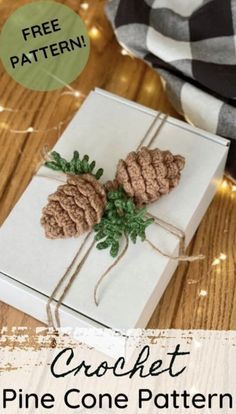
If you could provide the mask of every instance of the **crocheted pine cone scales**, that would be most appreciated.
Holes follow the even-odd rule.
[[[79,176],[68,176],[66,184],[59,186],[56,192],[48,197],[49,202],[42,212],[41,223],[45,230],[46,237],[51,239],[75,237],[81,235],[85,232],[90,230],[96,223],[100,222],[102,216],[106,205],[106,194],[102,185],[90,174],[86,174]]]
[[[130,152],[125,160],[120,160],[117,167],[116,180],[124,189],[127,194],[134,199],[135,203],[139,206],[145,204],[156,201],[164,194],[166,194],[179,183],[181,172],[185,164],[185,158],[179,155],[174,155],[169,151],[162,151],[159,149],[149,149],[143,146],[138,152]]]

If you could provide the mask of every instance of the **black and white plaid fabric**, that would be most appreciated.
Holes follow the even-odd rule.
[[[157,70],[164,80],[169,97],[176,109],[185,116],[186,120],[199,127],[227,138],[231,138],[231,147],[227,167],[229,172],[236,178],[236,0],[111,0],[107,6],[107,12],[118,39],[121,44],[133,54],[147,61]]]

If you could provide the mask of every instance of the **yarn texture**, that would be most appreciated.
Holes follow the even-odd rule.
[[[184,167],[185,163],[185,159],[180,155],[174,155],[169,151],[162,151],[159,149],[150,149],[146,147],[142,147],[139,151],[129,153],[125,160],[120,160],[117,167],[116,178],[113,186],[119,185],[122,186],[128,196],[134,199],[136,205],[139,206],[156,201],[163,195],[169,193],[170,190],[178,185],[181,175],[181,171]],[[111,188],[111,183],[108,184]]]
[[[66,184],[62,185],[57,188],[56,192],[48,197],[48,203],[43,209],[42,214],[41,223],[44,228],[46,237],[51,239],[75,237],[79,236],[92,229],[93,226],[101,221],[102,216],[107,203],[105,190],[95,177],[90,174],[84,174],[80,176],[72,175],[68,176]]]

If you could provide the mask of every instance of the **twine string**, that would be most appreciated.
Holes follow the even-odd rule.
[[[87,258],[89,255],[95,244],[95,239],[90,245],[82,258],[78,264],[68,283],[65,288],[63,292],[59,298],[57,302],[56,308],[55,311],[55,317],[58,328],[60,328],[61,327],[59,313],[59,309],[64,299],[74,282],[74,281],[81,270],[87,259]],[[89,236],[91,233],[90,231]],[[85,242],[84,246],[86,244]]]
[[[160,123],[154,133],[146,147],[149,148],[150,148],[153,143],[159,134],[165,123],[167,122],[168,116],[167,114],[164,114],[162,119]],[[160,116],[160,114],[159,112],[154,121],[155,124],[156,122],[156,120],[158,120]],[[139,145],[138,150],[140,147]],[[142,144],[141,145],[142,147]]]
[[[186,236],[184,231],[176,226],[156,216],[149,212],[148,211],[147,216],[153,219],[155,224],[160,226],[177,237],[178,237],[181,245],[181,251],[184,251],[185,249],[185,238]]]
[[[86,244],[91,232],[85,237],[85,238],[83,242],[79,248],[71,263],[67,268],[63,275],[55,287],[51,295],[48,300],[46,307],[48,322],[49,326],[53,327],[54,331],[55,330],[57,329],[55,324],[54,324],[52,311],[51,308],[51,304],[54,300],[59,290],[68,276],[70,272],[74,266],[81,252]]]
[[[97,307],[99,303],[98,298],[98,291],[101,284],[105,278],[110,272],[120,261],[125,255],[128,249],[129,243],[129,241],[127,235],[125,235],[125,244],[124,248],[117,258],[116,259],[107,269],[100,277],[97,282],[94,288],[94,301],[96,305]]]
[[[53,161],[53,159],[50,154],[49,151],[49,149],[47,145],[44,145],[41,150],[40,153],[40,161],[37,166],[36,168],[35,175],[37,177],[60,182],[65,183],[66,174],[60,171],[57,171],[55,175],[54,173],[53,176],[46,174],[44,174],[37,171],[47,162]]]
[[[201,254],[197,255],[185,255],[185,251],[186,247],[185,244],[185,240],[186,236],[184,231],[181,229],[168,222],[167,222],[160,218],[150,213],[146,214],[151,218],[153,218],[156,225],[158,225],[167,231],[175,236],[179,239],[179,251],[178,256],[175,256],[169,255],[165,253],[151,242],[147,240],[152,247],[161,254],[166,257],[177,260],[182,261],[186,261],[193,262],[191,261],[201,260],[205,259],[205,255]]]
[[[196,261],[198,260],[202,260],[206,257],[205,256],[201,254],[196,256],[186,256],[184,255],[174,256],[164,252],[159,248],[152,243],[149,239],[145,239],[145,243],[146,241],[153,249],[164,257],[175,260],[179,261],[190,262]]]
[[[58,175],[57,176],[55,175],[51,176],[44,174],[39,173],[38,172],[37,177],[42,178],[49,180],[56,181],[62,183],[66,184],[64,183],[66,182],[65,178],[65,174],[63,173],[57,172]]]
[[[144,144],[147,138],[156,125],[156,124],[158,121],[160,117],[161,113],[159,111],[156,116],[145,134],[141,140],[136,150],[138,151]],[[158,127],[155,131],[154,135],[156,135],[156,133],[158,129]]]

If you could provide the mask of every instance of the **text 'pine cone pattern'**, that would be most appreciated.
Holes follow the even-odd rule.
[[[45,230],[46,237],[52,239],[74,237],[82,235],[85,232],[90,230],[97,223],[101,220],[106,204],[106,194],[102,185],[90,174],[85,174],[80,176],[68,176],[66,184],[59,186],[56,192],[48,197],[49,202],[43,209],[42,214],[41,223]]]
[[[181,172],[185,164],[185,159],[180,155],[174,155],[169,151],[162,151],[159,149],[149,149],[143,146],[138,152],[130,152],[125,160],[120,160],[117,167],[116,180],[124,189],[127,194],[134,199],[137,206],[153,202],[159,199],[161,195],[166,194],[179,183]]]

